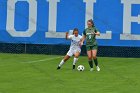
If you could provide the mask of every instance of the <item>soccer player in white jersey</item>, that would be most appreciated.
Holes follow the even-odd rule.
[[[75,69],[76,62],[78,61],[78,58],[81,52],[81,49],[80,42],[82,38],[82,36],[78,34],[78,29],[76,28],[74,28],[73,33],[73,35],[69,35],[67,31],[66,34],[66,38],[67,40],[71,40],[71,45],[69,50],[65,56],[61,61],[57,68],[58,69],[60,69],[63,64],[72,56],[74,55],[73,64],[73,69]]]

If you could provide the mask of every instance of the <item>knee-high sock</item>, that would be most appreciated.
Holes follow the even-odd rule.
[[[63,59],[62,59],[59,65],[60,68],[64,63],[65,63]]]
[[[93,68],[93,62],[94,61],[90,60],[88,61],[91,68]]]
[[[79,59],[74,57],[73,61],[73,65],[76,65],[76,63],[78,60]]]
[[[95,61],[94,62],[96,66],[98,66],[98,62],[97,58],[93,60]]]

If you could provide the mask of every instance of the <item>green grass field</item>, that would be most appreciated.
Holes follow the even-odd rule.
[[[86,55],[85,57],[81,56],[78,61],[77,66],[81,64],[85,66],[85,71],[81,72],[76,71],[78,70],[73,71],[72,68],[72,62],[73,58],[72,58],[65,64],[63,66],[61,70],[56,70],[56,68],[58,64],[62,58],[62,56],[42,55],[20,54],[0,54],[0,93],[140,93],[140,58],[118,58],[102,57],[98,57],[101,70],[100,72],[95,71],[91,72],[90,73]]]

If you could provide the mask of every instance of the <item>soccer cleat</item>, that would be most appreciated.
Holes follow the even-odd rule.
[[[90,71],[93,71],[95,69],[91,68]]]
[[[96,67],[97,71],[101,71],[100,70],[99,66]]]
[[[58,70],[62,67],[60,67],[58,65],[57,70]]]

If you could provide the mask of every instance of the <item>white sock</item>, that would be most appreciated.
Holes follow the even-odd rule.
[[[78,58],[74,58],[73,61],[73,65],[75,65],[78,60]]]
[[[64,60],[61,60],[60,65],[59,63],[59,67],[60,67],[65,63]]]

